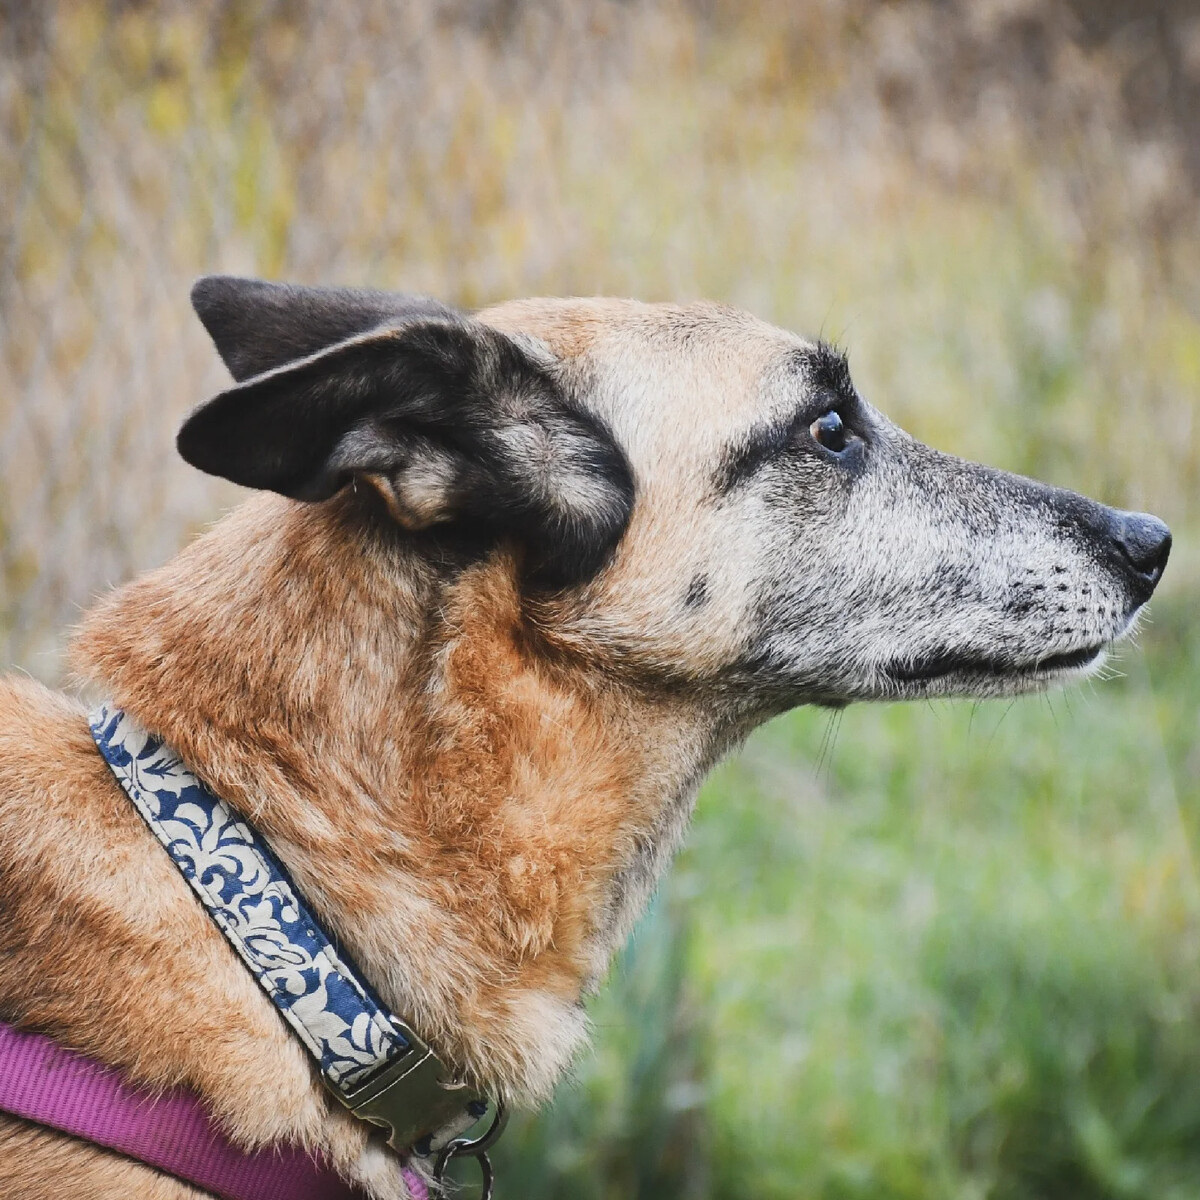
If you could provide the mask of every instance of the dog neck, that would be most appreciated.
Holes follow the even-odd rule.
[[[696,702],[619,683],[597,663],[544,654],[522,606],[514,561],[502,554],[450,576],[397,538],[371,535],[358,497],[348,493],[319,507],[257,495],[165,566],[116,591],[88,615],[74,643],[74,665],[81,678],[173,745],[192,769],[266,836],[310,902],[391,1006],[479,1086],[519,1101],[544,1100],[585,1037],[580,997],[599,980],[681,838],[698,781],[724,746],[715,719]]]

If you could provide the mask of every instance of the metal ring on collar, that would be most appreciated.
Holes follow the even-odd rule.
[[[454,1138],[443,1147],[439,1153],[433,1174],[433,1182],[438,1185],[440,1193],[444,1195],[443,1183],[445,1170],[452,1159],[462,1157],[473,1157],[479,1162],[482,1179],[479,1200],[492,1200],[493,1171],[487,1152],[498,1139],[507,1121],[507,1110],[502,1102],[495,1101],[495,1114],[489,1127],[477,1138],[460,1137]]]

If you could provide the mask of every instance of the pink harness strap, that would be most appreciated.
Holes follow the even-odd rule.
[[[0,1109],[119,1152],[227,1200],[363,1200],[364,1193],[344,1182],[328,1167],[295,1146],[242,1151],[218,1130],[195,1095],[179,1090],[159,1096],[126,1085],[115,1070],[58,1045],[46,1036],[21,1031],[0,1021]],[[404,1174],[415,1200],[427,1200],[423,1181],[406,1169]]]

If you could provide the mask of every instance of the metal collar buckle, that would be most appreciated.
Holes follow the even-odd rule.
[[[389,1131],[388,1144],[398,1151],[407,1152],[414,1143],[462,1116],[470,1103],[486,1099],[464,1083],[454,1079],[446,1066],[418,1036],[402,1022],[393,1017],[393,1022],[409,1045],[408,1050],[355,1089],[345,1092],[332,1088],[333,1094],[357,1117],[383,1127]]]
[[[388,1129],[387,1143],[398,1152],[408,1152],[418,1142],[460,1119],[475,1104],[481,1117],[490,1103],[486,1097],[452,1076],[448,1068],[413,1030],[393,1016],[392,1022],[410,1046],[406,1052],[348,1093],[329,1087],[338,1100],[358,1118]],[[447,1165],[455,1157],[474,1157],[479,1161],[482,1174],[481,1200],[491,1200],[493,1175],[487,1152],[503,1130],[507,1115],[502,1104],[494,1103],[494,1117],[485,1132],[477,1138],[454,1136],[438,1151],[433,1180],[441,1186]]]

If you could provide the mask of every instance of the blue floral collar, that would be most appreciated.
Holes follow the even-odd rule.
[[[119,709],[102,706],[91,715],[91,731],[98,748],[155,837],[162,844],[221,931],[315,1060],[328,1087],[356,1115],[389,1128],[394,1149],[426,1154],[441,1146],[441,1155],[477,1152],[457,1135],[486,1112],[487,1100],[457,1081],[417,1035],[387,1009],[323,930],[261,835],[232,808],[206,788],[171,749]]]

